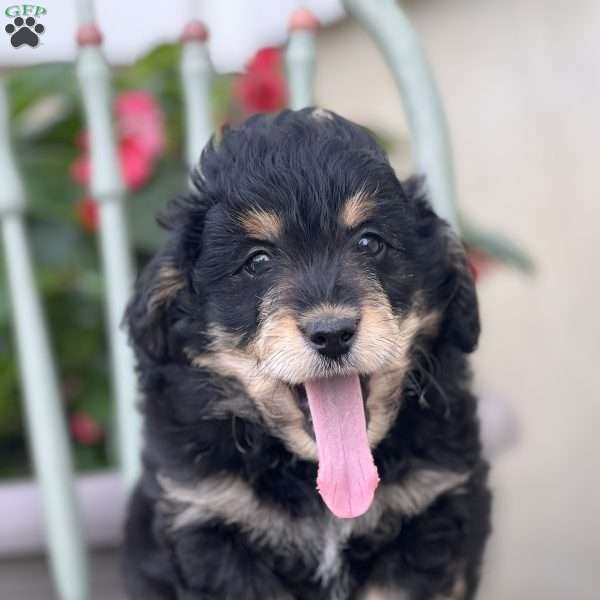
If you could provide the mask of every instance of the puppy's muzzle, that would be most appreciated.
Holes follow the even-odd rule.
[[[337,359],[341,358],[349,352],[356,337],[359,320],[354,318],[324,317],[314,318],[304,325],[303,333],[309,344],[313,348],[322,355],[332,359]]]

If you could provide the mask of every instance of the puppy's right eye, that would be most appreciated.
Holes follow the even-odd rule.
[[[371,233],[364,233],[358,241],[358,247],[360,252],[368,256],[375,257],[380,256],[386,247],[384,240],[378,235]]]
[[[250,275],[255,276],[261,275],[269,270],[271,265],[270,264],[271,258],[269,254],[263,251],[258,251],[248,258],[244,266],[244,268]]]

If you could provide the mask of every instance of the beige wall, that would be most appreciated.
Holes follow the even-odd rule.
[[[478,388],[506,397],[516,413],[522,430],[519,445],[495,461],[492,481],[496,493],[495,532],[489,551],[481,598],[488,600],[589,600],[600,598],[600,397],[597,380],[600,358],[600,105],[600,3],[595,0],[421,0],[410,3],[409,10],[427,48],[444,96],[455,146],[460,198],[465,212],[481,226],[505,233],[526,248],[537,264],[538,274],[532,279],[504,270],[490,275],[480,286],[484,332],[475,360]],[[347,22],[321,35],[317,95],[318,102],[360,122],[386,130],[399,139],[407,134],[399,100],[385,66],[364,33]],[[401,151],[396,163],[406,170]]]

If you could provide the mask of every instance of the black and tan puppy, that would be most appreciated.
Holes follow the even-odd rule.
[[[145,421],[144,475],[131,502],[126,535],[125,570],[129,597],[138,600],[337,600],[371,598],[414,600],[474,598],[489,521],[489,496],[466,355],[476,347],[479,327],[476,293],[460,242],[434,213],[416,181],[400,183],[379,146],[365,130],[327,111],[309,109],[252,118],[207,147],[193,176],[195,191],[173,203],[167,217],[168,240],[143,273],[127,315],[139,363]]]

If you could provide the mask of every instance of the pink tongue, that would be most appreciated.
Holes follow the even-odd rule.
[[[368,442],[362,394],[358,375],[324,378],[306,382],[305,387],[315,432],[319,458],[319,466],[317,484],[319,492],[327,506],[337,517],[344,518],[358,517],[367,511],[371,504],[379,479]]]

